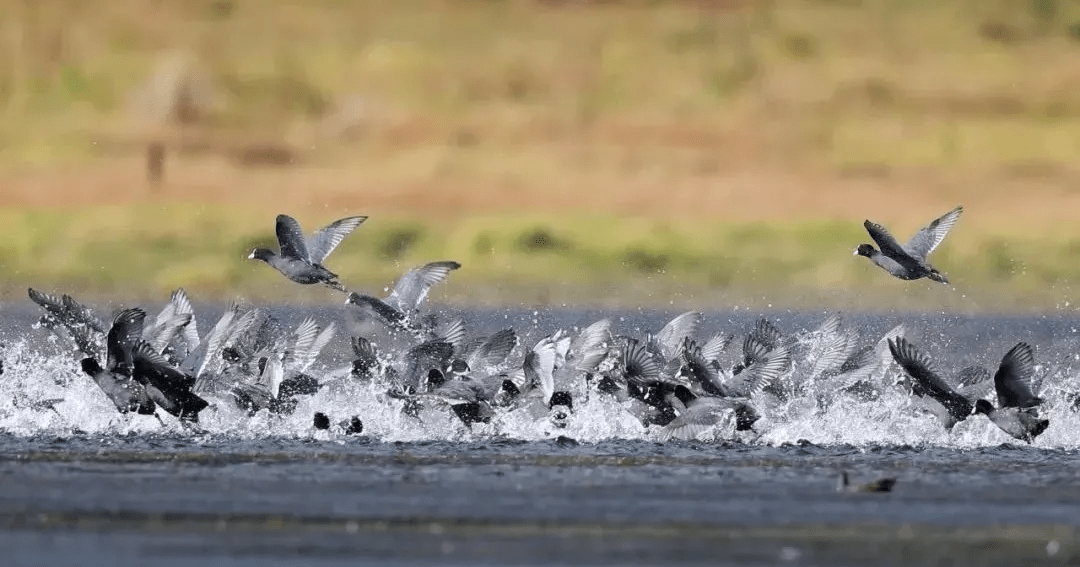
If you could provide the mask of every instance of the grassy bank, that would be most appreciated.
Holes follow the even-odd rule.
[[[0,264],[3,299],[22,299],[26,285],[104,295],[162,297],[178,285],[200,294],[322,301],[330,293],[292,285],[245,257],[252,245],[269,242],[275,213],[294,213],[308,229],[352,213],[372,216],[328,262],[352,288],[381,289],[410,265],[450,257],[466,264],[438,294],[447,300],[478,303],[581,304],[791,305],[975,310],[1052,309],[1065,304],[1080,273],[1080,235],[1072,229],[1080,208],[1080,63],[1080,4],[1058,0],[987,2],[976,0],[764,0],[576,2],[445,0],[337,1],[26,0],[0,4]],[[968,211],[933,260],[958,288],[898,282],[849,253],[866,238],[859,223],[871,217],[904,236],[959,203]],[[166,145],[164,173],[148,182],[144,154],[149,141]]]
[[[535,214],[474,216],[421,222],[414,217],[382,216],[371,218],[341,245],[328,262],[348,287],[380,295],[406,268],[439,259],[458,259],[465,266],[432,294],[435,299],[464,304],[655,306],[781,306],[982,311],[1054,309],[1072,300],[1070,281],[1080,281],[1080,240],[1059,240],[1052,226],[1043,234],[984,237],[957,231],[936,253],[935,263],[955,281],[956,290],[926,281],[906,283],[893,279],[851,252],[857,244],[868,240],[858,223],[825,221],[788,224],[666,221],[612,216]],[[2,299],[24,301],[26,286],[81,295],[162,300],[173,288],[183,286],[195,297],[263,299],[321,303],[341,300],[334,291],[289,283],[269,267],[245,257],[253,246],[274,246],[272,214],[237,207],[161,205],[100,207],[75,211],[37,210],[0,211],[0,220],[11,235],[0,247],[0,264],[6,266]],[[300,217],[309,230],[336,218],[324,215]]]

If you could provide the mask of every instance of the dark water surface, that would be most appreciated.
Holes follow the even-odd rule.
[[[925,564],[1017,565],[1080,562],[1080,492],[1075,451],[1004,447],[962,451],[936,448],[791,445],[774,447],[625,440],[578,445],[493,439],[480,443],[277,440],[252,441],[135,436],[122,438],[3,438],[0,459],[0,542],[14,553],[15,564],[161,564],[190,564],[192,557],[209,564],[402,564],[436,562],[440,564],[693,564],[892,565]],[[892,494],[837,493],[836,482],[840,468],[860,482],[887,475],[899,479]]]
[[[564,432],[580,442],[556,439],[558,432],[525,439],[503,431],[452,435],[399,431],[373,421],[366,437],[311,431],[308,414],[295,423],[256,422],[241,429],[192,433],[150,425],[129,429],[80,398],[90,396],[73,377],[62,392],[77,392],[50,414],[0,405],[0,547],[3,565],[534,565],[564,564],[841,565],[1080,565],[1080,428],[1064,398],[1074,388],[1078,339],[1073,316],[979,317],[942,315],[853,315],[845,318],[875,338],[899,321],[949,369],[976,360],[992,366],[1015,341],[1026,340],[1037,346],[1044,392],[1054,390],[1050,429],[1031,447],[1004,437],[986,423],[964,423],[949,435],[923,416],[883,424],[873,435],[861,430],[874,421],[841,411],[779,423],[757,440],[658,443],[648,434],[597,426]],[[466,312],[469,322],[487,330],[510,324],[531,341],[562,326],[589,324],[603,312]],[[0,389],[0,396],[37,396],[32,384],[56,378],[51,355],[42,363],[19,362],[0,378],[19,391]],[[19,306],[3,306],[3,340],[10,346],[24,336],[46,352],[52,348],[43,331],[26,331],[36,312]],[[838,471],[847,470],[856,484],[887,476],[898,480],[891,494],[837,492]],[[706,330],[743,331],[758,313],[706,313]],[[633,312],[614,314],[624,330],[658,328],[674,313]],[[784,330],[812,327],[824,315],[817,313],[770,313]],[[345,356],[348,332],[332,343],[330,358]],[[337,321],[341,312],[326,309],[316,315]],[[210,310],[198,320],[207,329],[216,315]],[[283,308],[283,315],[296,319],[302,314]],[[48,396],[60,387],[48,382]]]

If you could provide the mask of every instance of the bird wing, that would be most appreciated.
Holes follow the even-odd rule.
[[[763,358],[757,360],[740,373],[732,377],[727,386],[729,391],[740,397],[751,397],[759,393],[766,387],[782,375],[787,368],[791,361],[790,351],[786,345],[782,345],[773,349]]]
[[[302,321],[297,327],[293,334],[293,339],[290,345],[286,348],[282,362],[283,366],[291,370],[298,369],[306,362],[311,352],[317,336],[320,330],[314,318],[309,316]]]
[[[982,398],[988,394],[992,388],[991,374],[989,370],[981,366],[975,365],[963,368],[957,372],[954,378],[954,382],[957,386],[956,390],[961,394],[970,399],[975,399]]]
[[[455,261],[441,261],[430,263],[418,268],[410,269],[398,280],[389,296],[383,301],[404,313],[409,314],[417,310],[433,286],[444,281],[448,276],[450,272],[461,267],[461,264]]]
[[[877,243],[880,250],[885,256],[905,266],[909,266],[914,263],[910,255],[884,227],[876,223],[867,220],[863,223],[865,228],[873,240]]]
[[[336,333],[336,325],[332,321],[328,326],[320,330],[316,336],[311,340],[306,350],[302,351],[298,348],[293,354],[291,361],[292,362],[291,371],[302,373],[307,371],[315,361],[319,355]]]
[[[191,351],[181,364],[181,368],[192,373],[197,377],[201,377],[204,373],[220,359],[220,354],[229,329],[238,313],[240,308],[238,304],[232,303],[219,319],[206,337],[200,341],[198,347]]]
[[[540,340],[526,356],[523,366],[528,388],[539,387],[543,395],[545,405],[549,403],[551,397],[554,392],[554,379],[553,375],[555,364],[556,353],[555,341],[549,336]]]
[[[494,333],[476,349],[468,353],[465,361],[473,371],[486,372],[503,364],[513,349],[517,346],[518,338],[516,332],[511,328],[507,328]]]
[[[659,381],[660,365],[641,342],[635,340],[626,345],[623,351],[624,370],[627,381],[638,386],[644,386],[651,382]]]
[[[727,349],[734,337],[732,334],[717,333],[704,344],[701,348],[701,355],[706,361],[710,362],[717,361],[722,353]]]
[[[357,336],[352,338],[351,342],[353,355],[357,359],[361,359],[369,362],[376,365],[379,359],[379,355],[378,350],[375,345],[371,341],[364,337]]]
[[[308,255],[304,257],[314,264],[321,264],[333,251],[345,237],[366,220],[367,216],[353,216],[338,220],[315,232],[307,242]]]
[[[942,241],[955,224],[963,210],[963,206],[959,206],[934,220],[915,234],[904,247],[908,253],[924,261],[928,256]]]
[[[660,345],[662,353],[667,360],[674,357],[686,338],[693,338],[699,333],[703,320],[703,314],[694,310],[678,315],[670,321],[659,331],[655,337],[656,342]]]
[[[582,330],[569,346],[569,354],[572,364],[576,370],[587,373],[594,372],[600,364],[608,355],[611,338],[610,328],[611,320],[606,318],[595,322]]]
[[[28,288],[29,297],[37,304],[48,312],[58,316],[63,316],[65,309],[60,299],[52,295],[36,291],[32,288]]]
[[[146,313],[139,307],[122,310],[115,318],[107,336],[107,369],[111,371],[118,371],[130,377],[133,373],[134,365],[133,351],[142,334]]]
[[[172,294],[170,300],[175,307],[177,313],[191,313],[192,317],[188,324],[182,327],[181,332],[181,336],[187,344],[188,351],[194,350],[200,342],[200,338],[196,321],[194,317],[194,311],[190,301],[183,288],[177,288]]]
[[[466,333],[464,320],[460,319],[456,319],[441,327],[437,333],[435,337],[452,344],[456,350],[464,342]]]
[[[889,346],[895,360],[915,381],[920,393],[924,393],[940,403],[954,418],[962,419],[972,413],[973,405],[971,401],[954,391],[938,374],[933,368],[930,359],[902,336],[889,341]]]
[[[705,392],[712,395],[724,395],[726,391],[720,377],[718,369],[711,361],[703,356],[701,348],[694,344],[692,340],[687,339],[681,352],[681,364],[680,372],[690,377]]]
[[[765,318],[760,318],[744,340],[743,345],[744,363],[747,367],[754,362],[765,358],[769,352],[776,348],[782,337],[781,331],[773,324]]]
[[[853,353],[855,345],[855,337],[842,332],[835,333],[824,337],[814,350],[814,357],[811,370],[808,375],[812,379],[820,376],[826,372],[839,371]]]
[[[193,319],[189,303],[186,307],[190,310],[184,311],[184,306],[177,303],[175,292],[168,302],[150,325],[144,327],[142,338],[147,341],[154,350],[159,353],[163,352],[166,348],[180,332],[185,327],[191,323]]]
[[[305,237],[299,224],[293,217],[283,214],[279,214],[276,219],[276,234],[278,241],[281,255],[287,258],[304,260],[309,262],[311,261]]]
[[[1000,407],[1013,407],[1022,408],[1033,407],[1042,401],[1031,392],[1030,382],[1034,372],[1034,356],[1032,347],[1028,343],[1020,342],[1007,352],[1003,358],[999,368],[994,377],[994,382]]]
[[[87,325],[94,330],[102,333],[106,332],[105,323],[94,314],[92,310],[73,299],[70,295],[65,294],[60,298],[66,310],[76,321]]]

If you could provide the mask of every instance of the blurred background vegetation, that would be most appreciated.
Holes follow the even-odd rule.
[[[1080,2],[1063,0],[215,0],[9,0],[0,9],[0,299],[24,302],[26,286],[84,296],[160,299],[180,285],[199,298],[329,302],[341,299],[328,290],[295,285],[245,256],[252,246],[273,243],[273,215],[287,211],[310,231],[349,214],[371,216],[326,262],[350,288],[379,293],[409,266],[453,258],[465,264],[434,297],[459,304],[900,308],[981,311],[1048,310],[1066,308],[1080,276],[1080,172],[1073,162],[1080,149]],[[899,282],[851,252],[868,238],[860,222],[873,218],[903,238],[959,203],[967,212],[931,260],[955,282],[955,289],[927,282]]]

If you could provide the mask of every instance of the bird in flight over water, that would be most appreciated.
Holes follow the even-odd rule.
[[[958,206],[921,229],[907,243],[902,245],[882,226],[869,220],[864,221],[864,227],[880,249],[876,249],[870,244],[860,244],[854,254],[867,257],[875,264],[894,276],[903,280],[913,280],[925,277],[944,284],[949,284],[948,279],[929,263],[927,259],[930,253],[939,245],[955,224],[963,210],[963,206]]]

